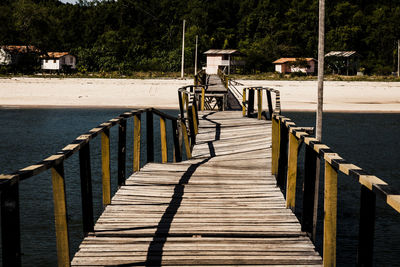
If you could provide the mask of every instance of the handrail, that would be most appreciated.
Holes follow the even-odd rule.
[[[315,242],[318,199],[317,201],[319,181],[318,177],[320,161],[324,162],[325,169],[324,180],[324,205],[323,262],[324,266],[336,266],[336,236],[337,214],[337,173],[340,172],[357,180],[361,186],[359,233],[359,241],[357,259],[357,266],[372,266],[373,252],[373,244],[375,223],[376,195],[380,196],[393,209],[400,213],[400,195],[398,191],[379,178],[366,172],[359,167],[346,161],[338,154],[312,136],[309,128],[299,127],[292,121],[284,116],[280,115],[280,102],[279,91],[265,87],[244,88],[244,100],[250,109],[254,103],[254,92],[257,91],[258,95],[264,90],[276,93],[276,106],[272,115],[272,152],[271,173],[276,176],[277,184],[282,191],[286,191],[286,207],[295,210],[296,188],[298,157],[301,143],[305,143],[305,161],[304,165],[305,173],[303,188],[301,220],[302,230],[308,233]],[[247,90],[249,93],[249,101],[245,99]],[[246,116],[245,108],[242,115]]]
[[[257,118],[260,120],[263,114],[262,100],[263,96],[262,92],[265,91],[267,99],[268,105],[268,109],[269,119],[272,119],[272,114],[275,113],[280,114],[281,112],[280,95],[279,91],[272,88],[266,87],[246,87],[248,88],[243,88],[243,92],[242,97],[243,95],[242,108],[243,116],[247,116],[249,117],[253,116],[254,111],[255,97],[254,95],[257,91]],[[272,98],[271,97],[271,93],[275,93],[275,108],[273,108]]]
[[[276,93],[276,105],[272,115],[272,150],[271,173],[276,176],[277,184],[286,194],[286,207],[295,210],[298,156],[301,144],[305,143],[305,160],[304,164],[305,174],[303,186],[301,221],[302,231],[308,232],[311,238],[315,243],[316,233],[319,181],[318,175],[321,159],[324,163],[325,169],[324,179],[325,183],[323,192],[324,198],[323,259],[324,266],[336,266],[336,238],[337,216],[337,175],[339,171],[346,175],[357,179],[361,186],[359,232],[359,240],[357,258],[357,266],[372,266],[376,202],[376,195],[380,196],[386,203],[400,214],[400,193],[395,189],[379,178],[366,172],[359,167],[346,161],[338,154],[333,151],[326,145],[320,142],[316,138],[311,136],[311,129],[306,127],[299,127],[290,119],[281,115],[279,91],[268,87],[252,87],[243,89],[243,102],[248,105],[248,110],[254,109],[254,92],[257,91],[258,99],[258,119],[261,119],[260,113],[261,91]],[[252,116],[251,111],[246,114],[244,106],[243,116]],[[250,100],[246,101],[246,91],[248,91]]]
[[[53,187],[54,209],[58,263],[59,266],[70,266],[66,195],[65,176],[63,162],[77,152],[79,152],[81,186],[83,231],[85,236],[94,230],[93,206],[89,142],[97,136],[101,134],[102,183],[103,205],[106,206],[111,203],[110,146],[110,128],[119,124],[118,145],[118,186],[124,185],[126,177],[125,173],[126,165],[126,131],[127,119],[133,118],[134,129],[133,138],[133,172],[140,171],[141,114],[146,113],[146,120],[147,162],[154,162],[153,114],[159,116],[160,122],[160,133],[161,159],[162,163],[168,162],[166,124],[166,119],[172,122],[174,161],[178,162],[182,160],[182,137],[185,144],[186,157],[191,159],[191,153],[198,130],[198,113],[195,94],[191,91],[200,86],[186,86],[178,90],[180,108],[187,111],[187,116],[182,111],[179,117],[172,116],[154,108],[148,108],[129,111],[103,123],[78,137],[72,142],[53,155],[37,163],[19,170],[10,174],[0,174],[2,253],[3,266],[21,266],[21,260],[19,201],[19,182],[37,175],[51,168]]]

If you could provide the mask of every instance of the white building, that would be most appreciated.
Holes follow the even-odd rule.
[[[71,70],[76,68],[76,57],[72,55],[67,52],[48,52],[47,55],[42,58],[42,62],[41,66],[42,70],[58,70],[56,71],[62,70],[64,66],[70,66]]]
[[[309,74],[311,74],[315,73],[316,60],[313,58],[281,58],[277,60],[272,63],[275,64],[275,71],[279,73],[284,73],[301,72]],[[300,66],[297,64],[301,62],[302,63],[306,63],[307,66]]]
[[[226,72],[224,73],[230,74],[234,68],[239,65],[244,65],[244,61],[240,60],[236,60],[238,56],[242,55],[239,51],[235,50],[234,50],[211,49],[203,53],[207,56],[207,60],[206,73],[209,74],[217,74],[218,72],[218,68]]]

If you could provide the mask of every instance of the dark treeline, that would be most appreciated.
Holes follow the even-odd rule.
[[[80,71],[118,71],[122,73],[141,70],[178,71],[180,67],[182,20],[186,18],[186,66],[193,66],[195,36],[199,35],[199,52],[203,52],[211,48],[238,48],[247,55],[247,72],[273,71],[273,66],[271,62],[281,57],[317,57],[318,0],[153,0],[141,1],[131,0],[80,2],[75,5],[62,3],[56,0],[0,0],[0,39],[3,45],[35,45],[43,51],[70,51],[78,57]],[[396,70],[397,62],[397,41],[400,37],[400,0],[338,0],[327,2],[326,39],[326,51],[337,50],[356,50],[362,57],[360,65],[369,73],[386,74]]]

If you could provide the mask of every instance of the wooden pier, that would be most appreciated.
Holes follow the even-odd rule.
[[[53,188],[54,216],[58,266],[157,266],[258,265],[281,266],[336,266],[337,209],[338,171],[355,180],[360,186],[360,213],[357,254],[357,266],[373,266],[376,197],[380,198],[400,214],[400,193],[384,181],[349,162],[312,136],[312,129],[298,126],[288,118],[281,115],[279,91],[266,87],[243,88],[243,93],[235,92],[236,101],[243,106],[242,111],[224,111],[226,102],[214,97],[219,110],[206,110],[214,107],[206,105],[209,77],[203,72],[198,72],[193,85],[178,88],[179,116],[172,116],[154,108],[128,111],[82,134],[58,152],[41,161],[9,174],[0,174],[0,190],[2,257],[3,266],[21,266],[22,262],[19,184],[25,180],[51,169]],[[71,173],[69,169],[64,170],[64,162],[79,152],[79,161],[82,209],[83,240],[78,251],[70,251],[67,196],[65,177]],[[90,144],[96,136],[101,136],[102,197],[104,211],[96,223],[94,223]],[[116,161],[117,177],[111,175],[110,128],[118,127],[118,157]],[[323,217],[322,258],[316,251],[314,246],[318,216]],[[299,152],[304,154],[304,174],[301,193],[296,197]],[[127,149],[133,149],[133,175],[126,177]],[[220,73],[217,87],[225,86],[225,97],[230,85],[228,77]],[[127,147],[127,127],[133,127],[133,148]],[[324,213],[318,214],[318,194],[324,197]],[[111,198],[111,179],[116,179],[119,189]],[[160,145],[161,163],[155,163],[155,145]],[[159,122],[160,134],[155,142],[154,127]],[[141,156],[145,152],[147,163],[141,169]],[[300,209],[300,221],[291,211]],[[318,191],[320,179],[324,182],[322,191]],[[324,169],[323,179],[319,177],[320,168]],[[141,146],[142,140],[146,143],[146,152]],[[263,98],[268,106],[264,111]],[[69,256],[75,253],[72,262]],[[167,142],[167,131],[171,140]]]
[[[290,209],[286,208],[285,199],[276,184],[276,179],[271,174],[271,122],[243,117],[241,112],[214,112],[206,111],[199,113],[199,128],[192,154],[192,159],[178,163],[159,164],[150,162],[138,172],[132,175],[118,191],[97,222],[92,233],[84,240],[72,261],[72,266],[161,265],[284,265],[306,266],[322,265],[322,259],[305,233],[301,231],[300,223]]]

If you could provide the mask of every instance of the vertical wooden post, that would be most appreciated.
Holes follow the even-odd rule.
[[[65,185],[64,170],[63,163],[61,163],[51,169],[52,175],[53,193],[54,205],[55,225],[57,248],[58,266],[70,266],[69,247],[68,227],[67,220],[67,211],[66,196]]]
[[[193,115],[193,111],[192,108],[189,108],[188,111],[188,119],[190,135],[190,147],[191,149],[194,145],[196,141],[195,128],[194,123],[195,125],[195,119]]]
[[[136,172],[140,170],[140,154],[141,130],[141,114],[138,114],[134,115],[134,131],[133,158],[133,171]]]
[[[248,104],[247,111],[247,115],[249,118],[254,111],[254,88],[252,88],[250,90],[249,88]]]
[[[185,94],[180,91],[178,91],[178,98],[179,104],[180,114],[183,119],[184,117],[184,100],[185,102],[184,98]]]
[[[242,109],[242,114],[244,118],[246,115],[246,88],[243,89],[243,94]]]
[[[184,140],[185,148],[187,159],[190,159],[191,157],[191,149],[189,141],[188,133],[187,132],[187,128],[184,121],[182,119],[181,122],[181,126],[183,138]]]
[[[125,185],[126,173],[126,119],[123,119],[120,121],[119,128],[118,151],[118,186],[120,186]]]
[[[271,173],[276,176],[278,172],[278,161],[279,157],[280,137],[280,121],[275,118],[273,118],[272,121],[272,158],[271,163],[272,161],[271,168]]]
[[[258,117],[257,115],[258,120],[261,120],[262,116],[261,118],[262,112],[262,89],[258,89],[257,92],[257,99],[258,103],[257,101],[258,111]]]
[[[205,89],[203,86],[201,89],[201,111],[204,111],[205,101]]]
[[[166,163],[168,162],[167,143],[166,124],[166,122],[164,118],[162,117],[160,117],[160,127],[161,149],[162,163]]]
[[[147,153],[147,162],[154,162],[154,135],[153,118],[153,114],[151,110],[150,111],[146,111],[146,133]]]
[[[81,190],[82,212],[83,232],[86,237],[89,232],[93,232],[94,230],[93,206],[92,187],[91,173],[90,154],[90,150],[89,143],[86,143],[79,151],[80,170]]]
[[[175,162],[181,162],[182,160],[182,147],[180,146],[179,137],[179,133],[180,133],[178,129],[177,120],[172,120],[173,135],[174,147],[174,152]]]
[[[373,266],[373,247],[374,239],[375,223],[376,201],[376,196],[374,192],[373,192],[363,185],[361,186],[360,205],[360,210],[359,233],[359,239],[357,261],[357,266]]]
[[[271,96],[271,92],[268,90],[266,90],[266,93],[268,102],[269,118],[272,119],[273,109]]]
[[[104,129],[104,130],[101,134],[101,142],[102,164],[102,187],[103,201],[103,205],[104,207],[111,203],[111,193],[110,162],[110,133],[109,129]]]
[[[287,150],[288,146],[288,129],[285,124],[284,122],[280,122],[280,130],[279,151],[278,167],[277,180],[277,185],[283,190],[285,189],[286,175],[286,171],[288,156]]]
[[[337,216],[337,171],[325,160],[325,179],[324,202],[324,230],[323,253],[323,262],[324,266],[328,266],[332,267],[336,266],[336,238]]]
[[[1,193],[1,225],[2,247],[2,266],[21,266],[21,256],[20,233],[20,225],[19,202],[19,185],[17,181],[15,184],[11,185],[7,188],[3,189]]]
[[[198,131],[198,119],[197,114],[196,105],[192,105],[192,116],[194,127],[194,134],[197,135]]]
[[[293,133],[289,133],[289,147],[288,164],[287,179],[286,202],[286,207],[291,209],[294,210],[295,206],[296,185],[297,177],[297,167],[298,155],[299,141]]]
[[[314,214],[315,197],[316,181],[317,159],[318,155],[310,146],[306,145],[305,148],[305,163],[304,172],[305,170],[303,189],[303,207],[302,216],[301,220],[302,230],[310,234],[312,241],[315,241],[315,237],[314,218],[316,214]]]

